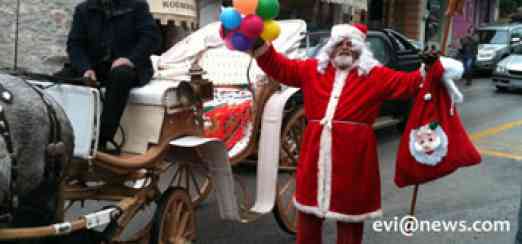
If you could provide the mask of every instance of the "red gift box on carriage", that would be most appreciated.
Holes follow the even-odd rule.
[[[481,157],[468,135],[455,108],[455,103],[462,102],[462,95],[458,90],[453,81],[462,75],[462,64],[452,59],[441,57],[440,62],[436,62],[427,74],[425,79],[417,95],[404,132],[400,142],[396,163],[395,182],[397,186],[402,187],[421,184],[446,176],[461,167],[474,165],[480,163]]]

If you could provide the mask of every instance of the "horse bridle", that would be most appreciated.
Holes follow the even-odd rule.
[[[55,110],[48,99],[43,92],[26,82],[41,98],[46,107],[48,117],[50,124],[49,143],[46,149],[46,154],[43,180],[58,179],[60,170],[59,167],[59,160],[62,160],[65,153],[65,146],[61,137],[61,127]],[[19,196],[16,190],[17,186],[16,185],[18,177],[18,169],[17,158],[14,151],[13,142],[8,120],[5,115],[5,108],[0,104],[0,136],[2,136],[6,145],[8,156],[11,160],[11,171],[9,185],[9,191],[0,206],[0,223],[10,223],[13,219],[13,215],[15,211],[19,206]],[[0,99],[4,104],[11,105],[13,100],[13,96],[11,92],[5,88],[1,83],[0,86]],[[51,177],[51,173],[55,172],[55,177]]]

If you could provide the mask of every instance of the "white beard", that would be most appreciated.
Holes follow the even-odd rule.
[[[333,62],[337,68],[342,69],[340,70],[345,70],[351,67],[353,63],[353,59],[352,56],[346,55],[338,55],[334,58]]]

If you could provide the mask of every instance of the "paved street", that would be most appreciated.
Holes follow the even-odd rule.
[[[418,198],[416,216],[421,220],[459,221],[464,220],[470,222],[481,220],[509,220],[511,231],[502,233],[451,232],[439,233],[415,233],[413,237],[406,237],[397,232],[385,233],[378,233],[372,230],[372,221],[365,224],[364,244],[399,243],[470,243],[479,244],[502,243],[513,243],[517,225],[516,219],[520,197],[522,165],[522,92],[504,93],[495,92],[488,79],[475,80],[472,87],[463,87],[466,102],[459,107],[464,124],[482,153],[484,162],[478,166],[462,169],[451,175],[440,180],[421,186]],[[215,198],[212,196],[197,209],[197,244],[245,244],[266,243],[273,244],[294,243],[294,238],[280,230],[272,214],[262,217],[253,223],[245,224],[222,221],[219,216]],[[412,188],[398,189],[393,182],[396,153],[401,135],[393,129],[378,131],[378,133],[384,219],[400,218],[408,213],[412,194]],[[239,170],[246,179],[252,195],[255,190],[255,167],[243,167]],[[324,233],[325,244],[335,243],[335,224],[326,222]],[[141,226],[148,221],[154,212],[155,204],[151,204],[143,213],[141,218],[132,226]],[[86,213],[100,207],[100,203],[90,202],[91,209],[73,210],[74,216],[78,216],[79,212]]]
[[[522,164],[522,92],[514,93],[496,93],[487,78],[475,81],[472,87],[463,87],[466,101],[460,108],[463,121],[469,133],[476,138],[476,143],[483,153],[483,163],[479,166],[462,169],[443,179],[421,186],[418,198],[417,217],[421,220],[466,220],[470,222],[481,220],[510,220],[511,229],[510,233],[418,233],[411,237],[405,237],[398,233],[377,233],[372,230],[370,221],[365,226],[364,244],[393,243],[513,243],[517,226],[516,218],[520,195]],[[219,219],[215,202],[211,199],[198,209],[197,218],[198,243],[227,244],[267,243],[293,243],[294,239],[281,231],[272,215],[265,216],[253,223],[247,224],[224,222]],[[383,205],[385,219],[392,219],[396,216],[400,217],[408,213],[412,190],[411,188],[399,189],[393,184],[395,154],[399,143],[400,133],[390,130],[378,131]],[[324,232],[325,243],[335,243],[335,225],[327,222]],[[245,175],[255,175],[251,171],[246,170]]]

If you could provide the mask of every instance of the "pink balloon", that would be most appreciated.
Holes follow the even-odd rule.
[[[226,47],[230,50],[235,50],[235,49],[232,43],[232,39],[234,32],[229,32],[223,40]]]
[[[250,38],[254,38],[259,36],[263,31],[264,26],[263,19],[260,17],[256,15],[247,15],[242,21],[239,29],[241,33]]]
[[[221,23],[219,31],[219,36],[220,34],[221,39],[225,39],[225,30],[223,25]]]

